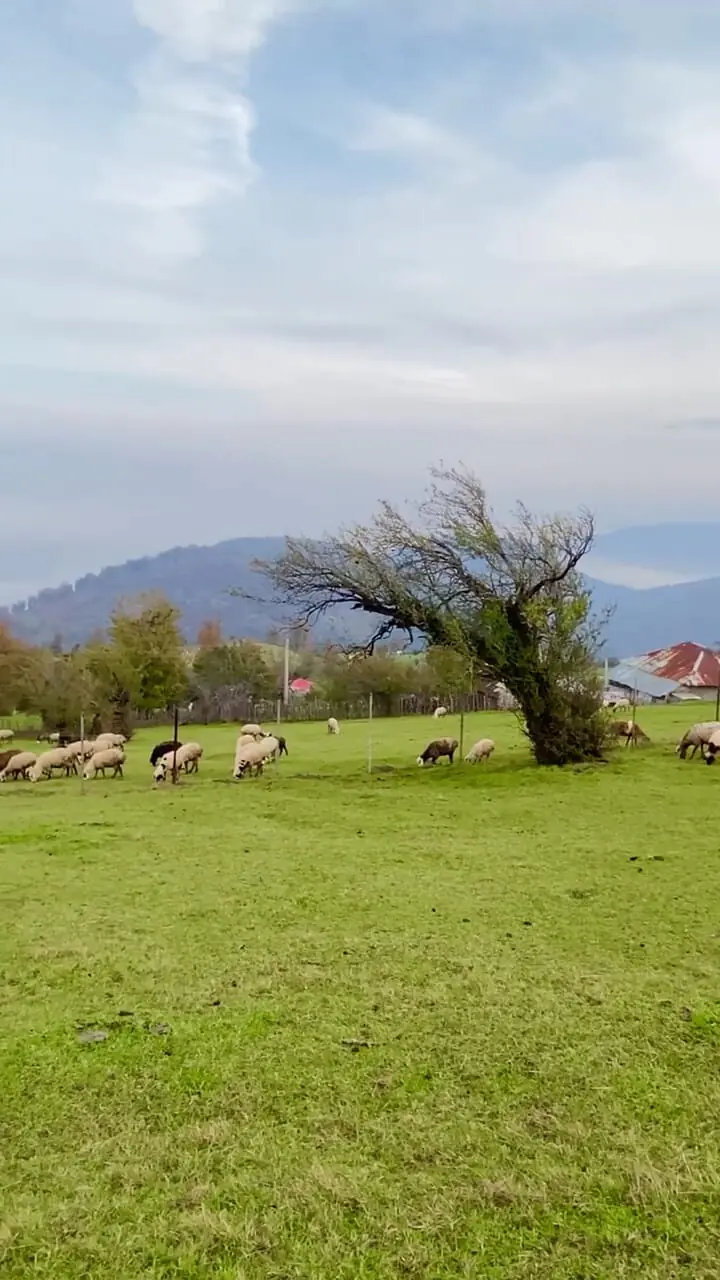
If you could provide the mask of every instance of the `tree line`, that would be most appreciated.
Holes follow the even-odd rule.
[[[222,709],[242,702],[270,702],[283,695],[284,657],[281,645],[224,637],[219,621],[207,620],[200,628],[194,645],[188,646],[181,629],[181,612],[160,594],[120,604],[113,613],[106,633],[94,636],[86,645],[64,653],[59,636],[49,648],[36,647],[14,637],[6,626],[0,625],[0,717],[23,713],[41,716],[44,728],[76,734],[83,714],[88,733],[108,729],[128,735],[139,719],[198,702],[205,719],[227,718]],[[336,648],[313,646],[312,637],[301,630],[290,652],[290,681],[299,676],[312,681],[313,696],[336,707],[359,703],[372,693],[378,715],[396,714],[403,699],[413,695],[424,702],[488,689],[483,673],[474,673],[462,655],[433,645],[422,652],[396,652],[385,646],[370,653],[344,652]]]

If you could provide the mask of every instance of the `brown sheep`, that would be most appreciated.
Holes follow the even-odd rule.
[[[4,781],[10,778],[18,779],[19,777],[27,780],[29,769],[34,766],[37,756],[32,752],[14,752],[11,759],[0,774],[0,781]]]
[[[444,738],[435,740],[428,744],[425,750],[417,759],[417,763],[422,767],[426,764],[434,765],[440,757],[448,757],[450,765],[454,759],[454,755],[460,745],[456,739]]]
[[[625,739],[626,748],[632,741],[636,746],[641,742],[649,742],[650,740],[638,724],[628,720],[622,720],[614,723],[612,727],[612,732],[614,736]]]
[[[12,758],[20,753],[17,747],[13,748],[14,749],[4,751],[0,753],[0,774],[6,768]]]

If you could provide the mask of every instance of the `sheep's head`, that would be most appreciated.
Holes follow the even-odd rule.
[[[161,762],[156,765],[156,766],[153,772],[153,777],[155,782],[160,783],[164,782],[166,778],[166,766]]]

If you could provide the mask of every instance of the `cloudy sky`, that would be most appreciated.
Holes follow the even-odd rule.
[[[715,516],[720,460],[720,82],[720,6],[716,0],[314,0],[4,0],[0,56],[0,462],[1,600],[167,545],[256,533],[309,532],[367,514],[375,498],[416,493],[429,462],[463,460],[480,470],[501,512],[519,495],[536,507],[592,505],[604,526]]]

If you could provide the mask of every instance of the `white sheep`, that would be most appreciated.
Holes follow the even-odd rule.
[[[698,750],[706,746],[714,733],[720,729],[720,722],[702,722],[694,724],[684,734],[676,748],[676,753],[681,759],[685,759],[690,750],[690,759],[694,757]]]
[[[433,713],[433,718],[437,719],[442,718],[448,715],[448,709],[443,706],[438,706]]]
[[[15,735],[13,729],[0,729],[0,741],[4,742],[8,742],[13,740]]]
[[[476,742],[465,757],[465,761],[472,764],[485,761],[489,759],[495,749],[495,744],[492,739],[486,738]]]
[[[720,753],[720,728],[711,734],[708,739],[703,745],[703,754],[706,764],[711,765],[715,763],[717,755]]]
[[[90,758],[95,754],[97,747],[96,742],[91,740],[83,741],[79,740],[68,745],[65,749],[69,757],[78,760],[84,761]],[[103,744],[100,745],[102,750]]]
[[[327,722],[327,726],[328,734],[333,735],[338,735],[340,732],[340,728],[338,720],[334,717],[330,717]]]
[[[0,774],[0,781],[5,781],[11,778],[27,778],[28,770],[36,764],[37,757],[33,752],[22,752],[13,756],[5,768]]]
[[[248,744],[236,750],[234,769],[234,777],[239,780],[247,773],[255,772],[256,776],[261,774],[265,763],[276,758],[280,748],[280,744],[277,738],[272,736],[264,738],[258,742]]]
[[[176,752],[171,751],[165,754],[157,763],[154,770],[154,779],[158,782],[164,781],[168,771],[172,773],[174,762],[177,772],[183,770],[187,773],[197,773],[199,769],[199,762],[203,754],[203,747],[197,743],[187,743],[178,748]]]
[[[63,769],[67,777],[72,772],[76,772],[76,763],[74,757],[68,755],[66,748],[59,747],[53,749],[42,754],[38,757],[27,775],[31,782],[37,782],[44,777],[52,778],[53,770]]]
[[[83,773],[83,778],[87,780],[95,778],[101,773],[105,777],[105,771],[110,767],[113,771],[112,776],[123,778],[123,766],[125,762],[125,754],[123,748],[115,746],[103,749],[95,753],[88,762]]]
[[[251,723],[243,726],[240,731],[241,735],[250,735],[256,740],[264,736],[264,732],[262,728],[259,724]]]
[[[101,733],[95,740],[95,745],[98,751],[114,747],[123,748],[127,740],[125,736],[121,734],[107,733]]]
[[[239,777],[238,768],[241,761],[244,757],[244,752],[248,747],[256,745],[258,740],[253,734],[243,733],[238,738],[236,742],[233,770],[233,777]],[[267,740],[264,738],[259,741]]]

